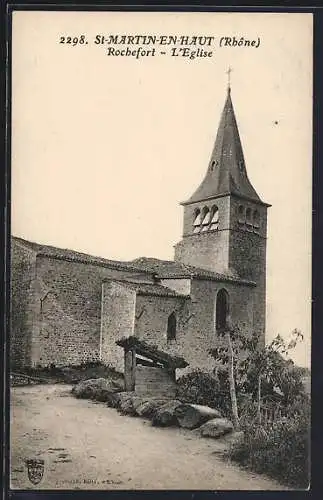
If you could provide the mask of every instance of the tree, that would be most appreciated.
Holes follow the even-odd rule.
[[[225,367],[228,378],[234,428],[239,428],[239,414],[237,400],[237,391],[252,393],[257,401],[257,416],[259,422],[261,415],[261,401],[264,384],[273,391],[276,386],[283,392],[286,402],[290,401],[301,389],[301,379],[295,375],[294,364],[288,357],[289,352],[303,339],[303,335],[298,329],[294,329],[291,335],[291,338],[287,344],[279,334],[270,343],[262,348],[259,343],[259,337],[258,333],[248,334],[242,333],[238,326],[228,327],[218,332],[225,342],[220,346],[209,351],[213,358]]]
[[[259,422],[260,420],[260,409],[262,393],[262,384],[264,380],[273,388],[278,387],[284,396],[286,403],[290,398],[290,393],[295,393],[296,386],[299,391],[301,387],[301,380],[296,378],[293,369],[294,363],[288,357],[290,350],[294,349],[300,340],[303,340],[303,335],[298,329],[294,329],[291,334],[291,338],[287,344],[279,334],[267,345],[263,348],[250,351],[249,360],[250,369],[255,371],[257,379],[257,414]]]
[[[219,363],[225,366],[227,371],[231,404],[232,416],[233,424],[235,429],[239,430],[239,416],[236,387],[237,373],[237,364],[240,358],[241,350],[240,342],[242,337],[238,327],[231,327],[229,323],[223,328],[218,330],[219,335],[224,339],[223,345],[209,350],[209,354]]]

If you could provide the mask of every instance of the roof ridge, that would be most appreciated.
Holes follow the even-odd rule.
[[[89,254],[76,250],[35,242],[19,237],[12,235],[11,238],[19,244],[24,245],[36,253],[36,255],[65,260],[70,261],[90,263],[94,265],[107,265],[107,266],[123,268],[125,270],[144,273],[151,273],[151,271],[147,271],[130,263],[129,261],[125,261],[109,259],[101,256]]]

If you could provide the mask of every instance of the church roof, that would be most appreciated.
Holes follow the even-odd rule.
[[[75,262],[97,265],[126,271],[145,272],[140,268],[138,268],[133,264],[122,261],[110,260],[105,258],[99,257],[68,249],[64,249],[57,247],[32,242],[19,237],[12,236],[12,240],[23,245],[33,251],[38,256],[42,256]]]
[[[96,265],[122,271],[130,271],[149,274],[161,279],[174,278],[191,278],[208,280],[213,281],[221,281],[237,283],[254,286],[254,282],[246,280],[235,274],[231,273],[222,274],[193,266],[187,265],[179,262],[146,257],[137,258],[132,261],[121,261],[111,260],[100,257],[94,256],[68,249],[64,249],[52,246],[32,242],[19,237],[12,236],[12,240],[20,244],[34,252],[37,256],[41,256],[74,262]],[[183,296],[161,285],[155,284],[147,284],[141,283],[138,289],[139,284],[136,284],[139,294],[145,294],[172,293],[172,296]],[[128,281],[122,281],[128,285],[132,284]]]
[[[237,283],[249,285],[255,285],[255,283],[251,281],[241,278],[238,274],[228,273],[224,274],[189,265],[176,261],[161,260],[154,258],[142,257],[134,260],[132,262],[135,266],[140,268],[145,271],[155,273],[160,279],[181,278],[188,278],[203,279],[213,281],[221,281]]]
[[[185,205],[224,195],[232,194],[244,198],[263,204],[248,178],[236,119],[232,102],[230,86],[228,87],[227,98],[223,109],[215,142],[208,168],[205,176],[201,184],[190,198],[181,204]]]

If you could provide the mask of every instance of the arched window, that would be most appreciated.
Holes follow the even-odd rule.
[[[244,224],[246,220],[246,216],[245,209],[243,205],[240,205],[238,208],[238,221],[240,224]]]
[[[195,233],[199,232],[200,230],[201,220],[201,216],[200,209],[196,209],[194,214],[193,231]]]
[[[255,230],[258,230],[260,226],[260,215],[258,211],[256,209],[253,213],[253,225]]]
[[[218,292],[216,300],[216,330],[219,331],[223,331],[227,326],[227,322],[229,311],[229,297],[227,291],[223,289],[222,289]]]
[[[247,208],[246,213],[246,221],[247,225],[252,225],[251,210],[250,208]]]
[[[176,339],[176,316],[175,312],[173,312],[169,315],[168,319],[167,328],[167,341],[177,340]]]
[[[205,206],[203,210],[202,221],[202,226],[201,231],[205,231],[208,230],[208,227],[210,223],[210,212],[208,208],[206,207]]]
[[[210,230],[214,230],[218,229],[219,221],[219,211],[217,206],[213,206],[211,210],[211,217]]]

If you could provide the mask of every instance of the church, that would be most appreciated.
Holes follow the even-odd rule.
[[[11,325],[10,352],[12,367],[43,366],[65,366],[99,360],[123,372],[123,351],[116,343],[120,338],[134,336],[168,353],[184,357],[189,364],[185,371],[197,368],[209,371],[213,369],[214,361],[209,354],[209,349],[215,347],[221,340],[219,333],[229,322],[248,334],[256,332],[263,344],[265,339],[266,293],[266,256],[267,210],[270,205],[262,201],[249,180],[231,96],[231,89],[229,85],[213,148],[204,179],[189,199],[183,202],[183,231],[181,240],[175,245],[174,261],[168,261],[152,258],[139,258],[132,261],[115,261],[28,241],[18,237],[12,237],[11,260]]]

